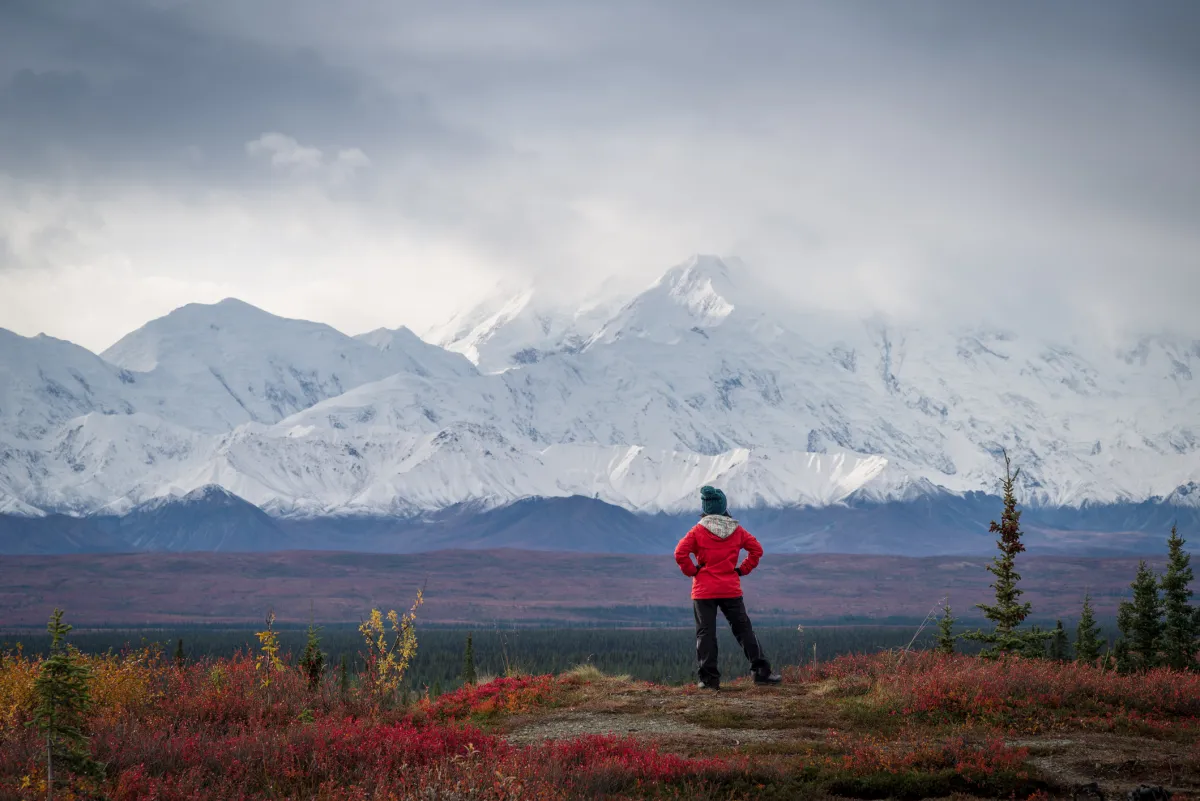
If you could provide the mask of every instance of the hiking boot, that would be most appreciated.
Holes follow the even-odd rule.
[[[702,690],[715,691],[713,692],[719,691],[720,688],[718,683],[712,683],[701,681],[696,684],[697,689]]]
[[[757,685],[778,685],[782,683],[782,676],[776,673],[756,673],[754,676],[754,683]]]

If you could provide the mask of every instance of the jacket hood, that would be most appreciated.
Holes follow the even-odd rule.
[[[722,540],[726,539],[738,528],[739,524],[737,520],[727,516],[721,515],[706,515],[700,519],[699,524],[715,536]]]

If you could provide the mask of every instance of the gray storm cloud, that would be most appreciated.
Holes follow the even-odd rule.
[[[477,299],[498,280],[531,281],[568,296],[610,278],[633,287],[695,251],[738,254],[801,304],[922,319],[984,319],[1058,330],[1198,330],[1192,309],[1200,298],[1200,48],[1200,8],[1189,2],[1076,4],[955,2],[718,4],[714,2],[319,3],[308,0],[17,3],[0,4],[0,325],[28,334],[44,331],[99,349],[147,319],[184,303],[235,295],[279,314],[323,320],[350,332],[407,323],[420,330]]]

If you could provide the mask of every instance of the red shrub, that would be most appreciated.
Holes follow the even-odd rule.
[[[961,736],[950,737],[940,741],[920,738],[909,741],[892,741],[873,738],[855,738],[836,732],[829,732],[828,742],[846,752],[842,756],[826,758],[826,765],[857,774],[886,773],[897,774],[911,771],[930,772],[951,771],[973,781],[980,781],[997,773],[1006,772],[1022,775],[1029,750],[1022,748],[1010,748],[998,737],[979,743],[971,743]]]
[[[107,741],[97,748],[98,757],[109,760],[115,779],[114,798],[256,798],[283,795],[290,797],[358,797],[379,792],[398,797],[421,797],[428,791],[472,790],[475,798],[569,798],[595,786],[596,778],[619,785],[642,785],[684,780],[700,771],[722,767],[722,762],[693,760],[663,754],[636,741],[599,737],[519,748],[475,729],[438,725],[417,727],[409,723],[378,724],[367,721],[327,719],[286,729],[236,729],[221,736],[190,731],[146,738],[131,748]]]
[[[624,773],[644,782],[671,782],[708,771],[726,770],[730,767],[725,761],[716,759],[688,759],[671,754],[662,754],[655,748],[635,739],[593,735],[580,737],[574,740],[553,742],[537,747],[541,758],[568,771],[575,778],[598,774]]]
[[[309,692],[297,670],[283,670],[274,677],[269,706],[251,658],[243,654],[227,660],[204,661],[180,668],[160,660],[146,665],[144,701],[99,710],[92,723],[91,746],[94,757],[108,765],[108,780],[94,792],[116,799],[247,799],[289,797],[336,799],[442,797],[454,794],[479,799],[561,799],[688,780],[698,772],[718,767],[722,763],[673,757],[637,741],[602,737],[521,748],[460,722],[472,717],[524,711],[552,701],[559,685],[553,676],[500,680],[420,703],[414,714],[380,711],[368,705],[345,703],[333,693]],[[0,797],[33,798],[44,792],[41,743],[31,729],[13,727],[0,732]]]
[[[559,682],[552,676],[499,678],[482,685],[466,685],[455,691],[441,696],[433,701],[424,703],[421,709],[433,719],[442,720],[464,720],[475,716],[486,717],[500,713],[514,713],[526,711],[538,705],[544,705],[553,698]]]
[[[994,661],[959,655],[945,656],[931,652],[913,652],[901,655],[864,655],[848,656],[792,672],[793,678],[803,681],[834,679],[846,681],[862,680],[875,686],[878,701],[897,714],[933,721],[960,722],[980,721],[1028,731],[1063,725],[1109,728],[1124,726],[1158,731],[1194,727],[1200,714],[1200,674],[1159,669],[1135,676],[1121,675],[1086,665],[1016,657]]]

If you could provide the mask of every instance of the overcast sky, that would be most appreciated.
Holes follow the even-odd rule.
[[[185,303],[235,296],[279,314],[325,321],[349,333],[404,324],[422,330],[486,295],[498,281],[534,283],[567,297],[614,275],[624,286],[645,283],[694,252],[738,255],[802,304],[910,318],[1097,330],[1170,328],[1200,334],[1200,2],[910,2],[744,2],[609,0],[377,2],[294,0],[107,0],[103,2],[4,0],[0,4],[0,325],[28,335],[43,331],[100,350],[145,321]]]

